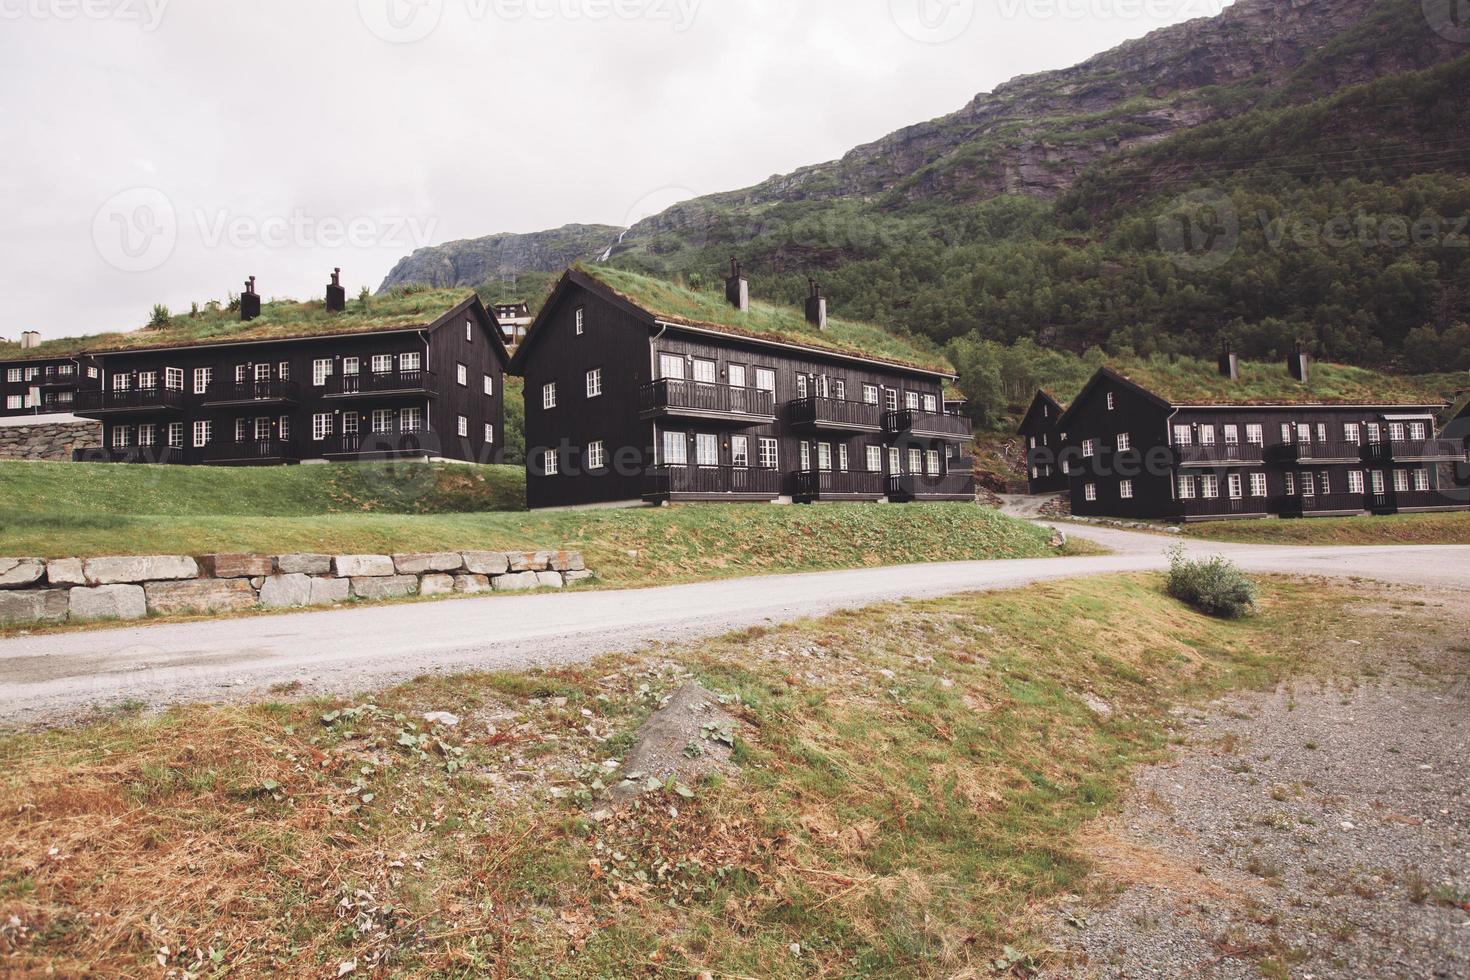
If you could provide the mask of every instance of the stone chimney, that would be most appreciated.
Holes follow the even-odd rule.
[[[326,290],[326,310],[330,313],[337,313],[344,312],[346,308],[346,292],[340,281],[340,267],[333,270],[331,281]]]
[[[806,321],[824,331],[827,326],[827,299],[821,295],[821,286],[815,279],[809,279],[809,295],[806,301],[805,308]]]
[[[1227,378],[1233,382],[1238,382],[1240,378],[1239,360],[1238,355],[1234,353],[1230,342],[1226,341],[1223,346],[1219,361],[1219,372],[1221,376]]]
[[[1311,357],[1303,350],[1301,343],[1297,342],[1288,358],[1288,369],[1290,374],[1295,380],[1304,384],[1309,381]]]
[[[260,297],[256,291],[256,277],[252,276],[246,281],[245,291],[240,298],[240,316],[242,322],[248,322],[260,316],[261,312],[261,302]]]
[[[726,281],[726,296],[729,303],[741,312],[747,312],[749,308],[750,296],[748,279],[744,276],[742,266],[738,259],[731,257],[731,275]]]
[[[41,340],[39,332],[35,331],[24,331],[21,336],[20,345],[22,349],[32,349],[40,346]]]

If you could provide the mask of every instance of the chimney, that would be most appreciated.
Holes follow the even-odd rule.
[[[811,324],[824,331],[827,326],[827,299],[821,296],[820,285],[815,279],[809,279],[809,295],[806,301],[805,308],[806,320]]]
[[[40,335],[37,331],[24,331],[21,336],[20,345],[22,349],[32,349],[37,347],[41,344]]]
[[[1238,355],[1233,352],[1230,342],[1226,341],[1223,346],[1219,361],[1219,372],[1221,376],[1227,378],[1233,382],[1238,382],[1240,378],[1239,361]]]
[[[744,276],[741,264],[737,258],[731,258],[731,274],[726,283],[726,296],[730,304],[742,312],[747,312],[749,308],[749,282]]]
[[[1310,374],[1310,357],[1302,348],[1301,342],[1297,342],[1288,358],[1288,370],[1294,379],[1304,384],[1308,382]]]
[[[345,289],[340,283],[340,267],[334,269],[331,278],[331,283],[327,286],[326,295],[326,310],[330,313],[339,313],[345,311],[346,305],[346,294]]]
[[[246,282],[245,291],[240,298],[240,314],[242,322],[248,322],[260,316],[261,312],[261,300],[255,289],[256,277],[252,276]]]

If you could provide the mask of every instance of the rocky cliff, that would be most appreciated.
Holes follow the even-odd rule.
[[[425,284],[435,287],[470,287],[531,272],[558,272],[577,261],[597,257],[616,241],[622,229],[604,225],[570,225],[550,231],[527,234],[501,234],[479,239],[458,241],[418,250],[398,263],[380,286],[380,292],[408,283]]]

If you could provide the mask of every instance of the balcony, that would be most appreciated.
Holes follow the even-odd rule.
[[[1368,499],[1362,493],[1309,494],[1281,495],[1274,500],[1274,510],[1284,517],[1339,516],[1360,514],[1369,509]]]
[[[915,436],[948,439],[969,439],[973,434],[971,422],[966,417],[937,413],[925,412],[914,409],[902,409],[883,413],[883,430],[891,435],[910,434]]]
[[[1373,509],[1375,513],[1395,513],[1441,511],[1458,511],[1470,509],[1470,498],[1462,492],[1438,490],[1413,490],[1411,491],[1395,491],[1383,494],[1374,494]]]
[[[28,383],[32,386],[44,390],[74,388],[81,386],[81,377],[77,372],[63,373],[53,370],[47,370],[34,378]]]
[[[1363,448],[1361,444],[1347,441],[1275,443],[1266,451],[1265,460],[1275,465],[1322,464],[1338,463],[1343,464],[1359,463],[1363,458]]]
[[[1186,521],[1222,520],[1236,518],[1268,516],[1268,498],[1262,497],[1221,498],[1199,498],[1183,499],[1178,501],[1181,517]]]
[[[210,385],[202,399],[202,404],[207,407],[220,407],[258,405],[276,405],[285,406],[298,404],[300,399],[298,386],[294,382],[275,380],[260,380],[235,383],[222,383]]]
[[[1176,446],[1175,451],[1179,467],[1210,467],[1240,465],[1254,466],[1262,464],[1264,447],[1256,444],[1220,444],[1206,445],[1193,444]]]
[[[892,475],[887,478],[887,497],[893,502],[975,501],[976,491],[974,475],[971,469],[960,470],[956,469],[942,476],[932,476],[916,474]],[[966,464],[969,460],[956,460],[956,466]]]
[[[1370,461],[1385,462],[1462,462],[1467,460],[1467,451],[1464,442],[1447,439],[1430,439],[1426,440],[1399,440],[1370,443],[1365,454]]]
[[[880,472],[854,471],[800,471],[794,474],[795,499],[802,502],[843,500],[848,501],[877,501],[887,495],[885,476]]]
[[[716,421],[732,422],[751,426],[776,422],[774,393],[766,390],[703,382],[694,382],[676,379],[660,379],[640,389],[640,412],[643,419],[663,417],[694,418]]]
[[[304,458],[322,457],[331,460],[386,460],[436,457],[441,454],[441,442],[437,433],[426,431],[388,431],[384,432],[341,435],[306,444],[301,452]]]
[[[781,493],[781,473],[772,469],[716,466],[662,465],[652,468],[647,472],[644,499],[651,502],[703,501],[766,502],[777,500]]]
[[[433,397],[438,393],[437,376],[431,371],[394,371],[392,372],[333,376],[328,378],[324,389],[323,398],[335,400],[398,397]]]
[[[178,447],[150,446],[136,446],[132,447],[92,447],[73,450],[73,461],[84,463],[111,463],[149,465],[180,465],[185,462],[184,451]]]
[[[141,388],[129,390],[79,391],[76,396],[73,409],[76,414],[91,417],[96,417],[181,411],[185,408],[186,398],[184,391],[162,388]]]
[[[873,433],[881,432],[883,427],[883,410],[876,404],[813,396],[790,402],[791,424],[795,427],[835,431]]]
[[[244,442],[211,442],[204,449],[204,461],[206,465],[229,466],[254,466],[279,465],[299,461],[293,443],[275,439],[264,439]]]

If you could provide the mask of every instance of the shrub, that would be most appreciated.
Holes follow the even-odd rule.
[[[170,322],[171,316],[168,307],[162,304],[155,304],[150,315],[149,327],[157,329],[168,326]]]
[[[1170,595],[1209,615],[1225,618],[1237,618],[1245,615],[1255,608],[1258,593],[1254,583],[1231,562],[1220,556],[1198,561],[1189,560],[1183,548],[1179,546],[1170,553],[1171,566],[1166,589]]]

